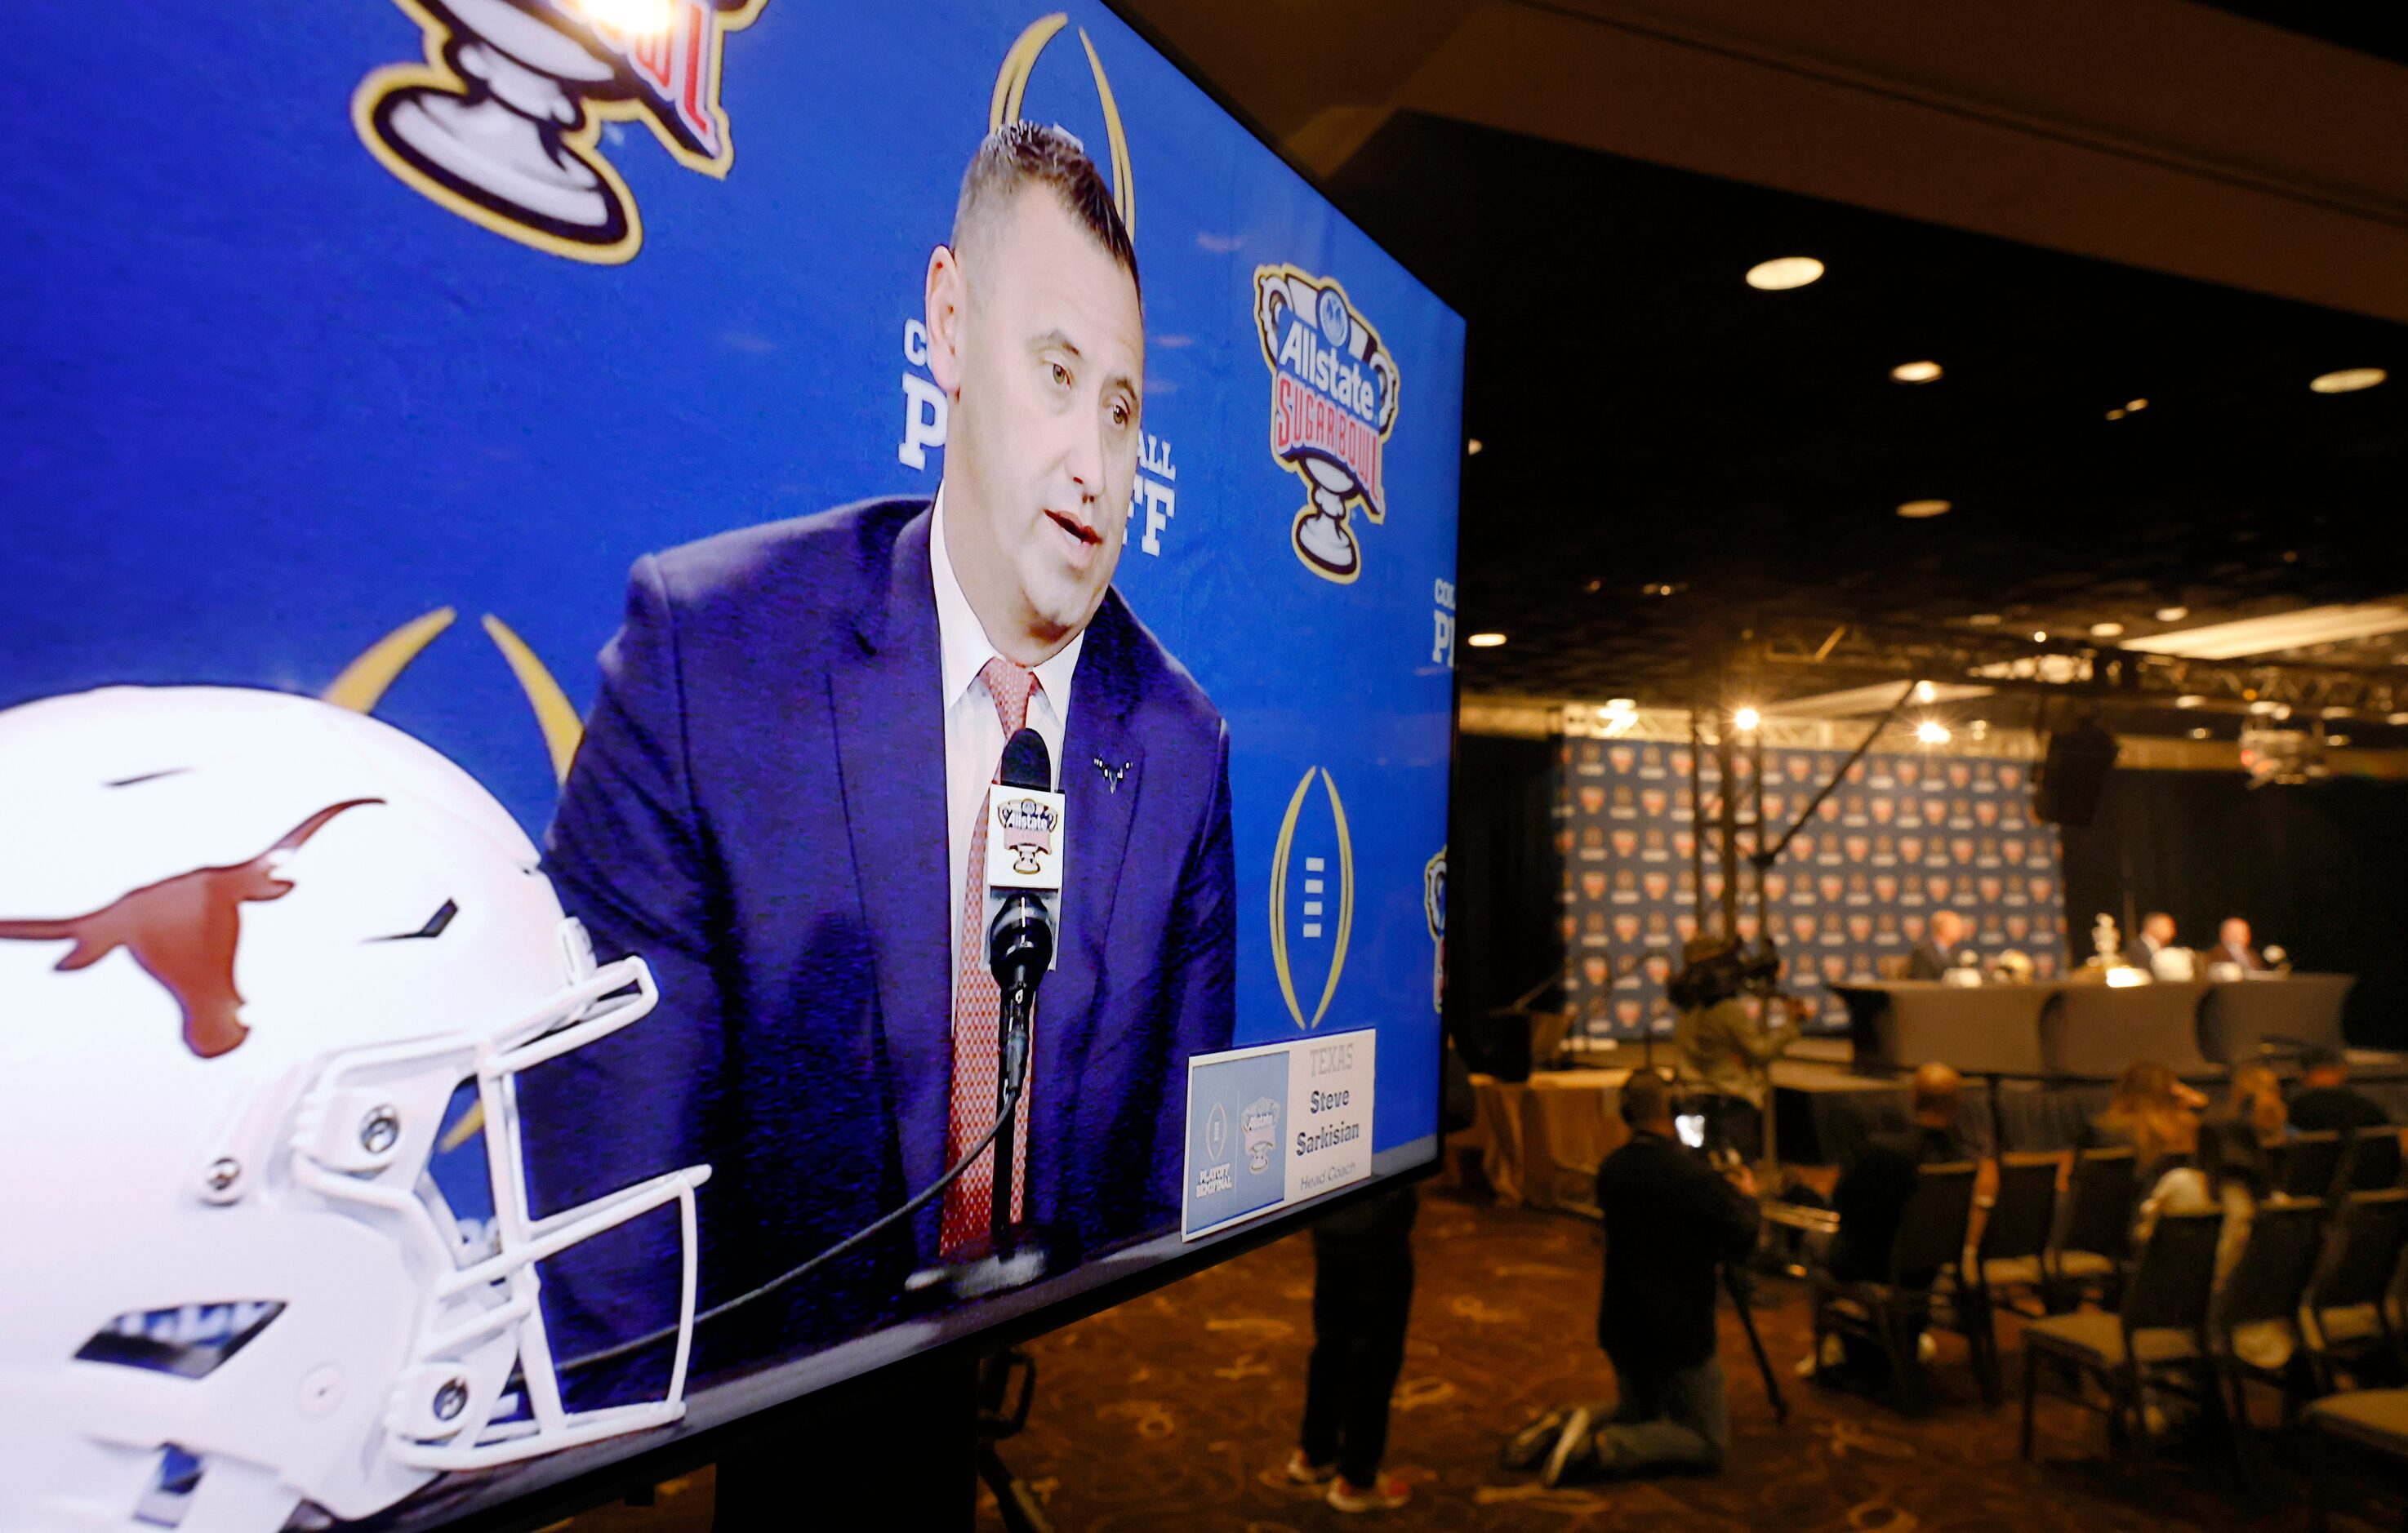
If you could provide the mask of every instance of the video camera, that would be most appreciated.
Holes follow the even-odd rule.
[[[1691,943],[1684,967],[1667,985],[1667,995],[1676,1010],[1684,1011],[1706,1008],[1745,993],[1768,997],[1778,994],[1781,961],[1777,949],[1768,935],[1751,951],[1733,939]]]

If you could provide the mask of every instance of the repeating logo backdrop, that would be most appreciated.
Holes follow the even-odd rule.
[[[1902,960],[1924,936],[1932,911],[1951,908],[1966,917],[1985,964],[2011,949],[2026,953],[2042,978],[2062,968],[2066,943],[2057,831],[2030,818],[2028,764],[1958,756],[1870,753],[1853,766],[1766,878],[1767,909],[1794,989],[1821,1001],[1814,1027],[1843,1030],[1846,1012],[1828,983],[1882,978],[1885,960]],[[1678,966],[1681,943],[1696,932],[1689,746],[1664,742],[1567,738],[1559,747],[1556,845],[1563,863],[1561,931],[1569,960],[1566,997],[1591,1036],[1628,1038],[1672,1027],[1664,984]],[[1789,826],[1845,758],[1844,752],[1765,750],[1764,818],[1776,829]],[[1759,928],[1745,852],[1755,843],[1741,832],[1741,936],[1753,941]],[[1710,825],[1704,845],[1709,915],[1722,894],[1718,838]],[[1740,755],[1735,784],[1742,819],[1754,809],[1753,764]],[[1698,766],[1711,815],[1720,788],[1712,752]]]
[[[921,290],[971,150],[996,120],[1058,122],[1083,138],[1134,226],[1148,319],[1144,444],[1118,586],[1228,720],[1240,904],[1239,1043],[1380,1025],[1378,1149],[1430,1131],[1438,1082],[1425,869],[1445,838],[1463,322],[1104,7],[961,0],[860,7],[782,0],[672,0],[673,32],[650,43],[616,33],[568,0],[325,0],[302,7],[30,8],[0,78],[0,202],[16,212],[1,366],[0,550],[14,593],[0,612],[0,706],[118,681],[276,686],[367,708],[456,759],[541,836],[636,556],[724,530],[890,494],[932,494],[943,474],[944,399],[927,375]],[[1369,408],[1375,433],[1274,450],[1260,272],[1312,274],[1314,344],[1341,356],[1307,380]],[[1350,466],[1328,529],[1360,552],[1344,584],[1298,556],[1299,461]]]

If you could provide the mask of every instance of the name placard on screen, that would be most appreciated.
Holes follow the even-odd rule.
[[[1182,1239],[1194,1239],[1367,1178],[1371,1171],[1375,1031],[1364,1029],[1192,1057],[1189,1063],[1187,1144]]]

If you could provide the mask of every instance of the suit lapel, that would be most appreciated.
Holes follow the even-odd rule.
[[[885,600],[856,617],[859,654],[838,657],[827,674],[853,861],[872,955],[886,1061],[894,1083],[904,1181],[910,1187],[925,1186],[942,1171],[951,1053],[949,861],[940,661],[928,550],[930,514],[924,509],[896,535],[883,583]]]
[[[1041,1190],[1057,1187],[1062,1153],[1075,1141],[1079,1089],[1095,1039],[1095,1014],[1107,960],[1107,941],[1129,835],[1145,782],[1142,752],[1131,727],[1130,621],[1116,593],[1111,593],[1091,623],[1075,675],[1057,784],[1065,796],[1066,881],[1057,924],[1058,965],[1039,994],[1032,1075],[1031,1181]]]

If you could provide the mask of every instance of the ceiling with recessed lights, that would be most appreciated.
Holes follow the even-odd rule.
[[[2157,636],[2300,607],[2372,603],[2408,590],[2399,529],[2408,456],[2408,330],[2387,323],[1407,112],[1390,118],[1332,180],[1341,204],[1469,320],[1466,431],[1484,450],[1464,459],[1461,623],[1508,642],[1459,657],[1466,691],[1690,701],[1732,640],[1757,625],[1858,623],[1962,633],[2028,631],[2137,646]],[[2408,658],[2408,632],[2290,645],[2295,659],[2386,666]],[[1820,667],[1795,667],[1749,681],[1754,701],[1828,693],[1856,679]],[[2351,393],[2313,393],[2310,381],[2348,369],[2385,369],[2386,380]],[[2164,709],[2163,733],[2219,725]],[[2012,696],[1993,709],[2006,723],[2034,705]]]

